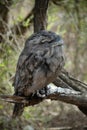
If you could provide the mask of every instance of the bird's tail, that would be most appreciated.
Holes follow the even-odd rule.
[[[15,117],[21,116],[24,110],[24,104],[16,103],[14,106],[12,117],[13,118],[17,118]]]

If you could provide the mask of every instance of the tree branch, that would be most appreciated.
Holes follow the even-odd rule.
[[[23,97],[16,96],[12,95],[14,96],[10,96],[6,95],[8,96],[1,95],[0,98],[3,98],[1,99],[11,103],[23,103],[27,106],[33,105],[37,104],[46,99],[57,100],[58,100],[68,103],[79,106],[83,106],[87,107],[87,95],[86,93],[82,93],[78,91],[67,89],[69,88],[63,88],[51,85],[49,85],[48,88],[47,92],[47,96],[43,98],[41,97],[37,97],[36,93],[34,96],[33,95],[31,99]]]
[[[64,69],[54,82],[53,83],[57,86],[49,85],[48,84],[46,96],[42,98],[43,97],[38,97],[37,94],[35,94],[31,97],[25,98],[27,97],[21,97],[12,95],[8,96],[10,95],[0,95],[0,99],[1,99],[7,102],[14,103],[22,103],[26,105],[24,106],[29,106],[37,104],[41,102],[46,99],[57,100],[59,100],[63,102],[72,104],[78,106],[81,111],[87,115],[87,110],[86,112],[87,104],[87,84],[80,81],[76,79],[75,79],[71,76],[70,76]]]
[[[71,89],[82,92],[86,92],[87,90],[87,84],[80,81],[72,77],[67,71],[63,69],[60,75],[59,74],[59,78],[58,76],[54,83],[55,85],[59,86],[59,85],[58,83],[60,78],[61,82],[65,83],[67,87],[69,87]]]
[[[34,9],[35,7],[34,14],[34,32],[39,32],[37,31],[45,30],[47,25],[47,11],[49,0],[35,0],[35,5]]]

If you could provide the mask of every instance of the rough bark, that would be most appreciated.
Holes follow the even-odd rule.
[[[49,0],[35,0],[35,4],[34,13],[34,32],[37,32],[41,30],[45,30],[47,25],[47,22],[46,17],[47,11]]]

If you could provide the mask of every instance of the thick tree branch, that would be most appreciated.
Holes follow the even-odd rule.
[[[59,78],[58,76],[54,83],[57,86],[49,85],[46,95],[48,95],[43,98],[37,96],[37,94],[33,95],[32,98],[27,97],[29,98],[21,97],[12,95],[8,96],[10,95],[5,96],[7,95],[1,95],[0,98],[1,99],[8,102],[13,103],[23,103],[26,105],[24,106],[29,106],[37,104],[41,102],[46,99],[57,100],[59,100],[63,102],[72,104],[78,106],[81,111],[87,115],[87,108],[86,110],[87,106],[87,84],[80,81],[76,79],[75,79],[71,76],[65,71],[63,70],[59,76]]]
[[[46,96],[47,94],[47,96],[42,99],[43,98],[37,97],[36,93],[31,99],[26,99],[25,97],[11,96],[0,96],[3,99],[8,102],[16,103],[14,102],[21,103],[25,103],[27,105],[34,105],[39,103],[43,100],[45,99],[58,100],[68,103],[79,106],[83,106],[87,107],[87,92],[86,94],[87,90],[86,92],[87,86],[87,84],[84,83],[78,80],[76,80],[72,77],[68,75],[68,74],[63,71],[63,73],[62,71],[59,77],[58,76],[54,83],[54,84],[58,86],[53,86],[49,85],[48,88]],[[82,86],[82,91],[81,89]],[[76,91],[77,90],[79,91]]]
[[[37,32],[41,30],[45,30],[47,25],[47,18],[46,14],[47,16],[47,11],[49,0],[35,0],[35,5],[34,9],[35,7],[34,14],[34,32]]]
[[[86,92],[87,90],[87,84],[80,81],[72,77],[67,71],[63,69],[60,75],[59,74],[59,78],[58,76],[54,83],[55,85],[59,86],[59,84],[58,83],[60,78],[61,82],[65,83],[67,87],[71,88],[69,89],[74,89],[74,90],[82,92]]]
[[[58,100],[68,103],[79,106],[83,106],[87,107],[87,95],[86,93],[82,93],[77,91],[71,90],[67,88],[63,88],[55,86],[49,85],[48,87],[47,96],[42,99],[42,98],[36,96],[38,95],[35,95],[30,99],[24,97],[14,96],[15,95],[11,96],[0,96],[2,99],[8,102],[15,103],[22,103],[26,104],[26,106],[34,105],[39,103],[43,100],[45,99]]]
[[[72,97],[76,98],[77,101],[79,98],[79,97],[83,99],[80,100],[87,100],[85,99],[86,95],[85,93],[87,92],[87,84],[80,81],[76,79],[75,79],[70,75],[69,74],[66,70],[62,70],[62,71],[55,81],[52,83],[58,87],[56,87],[50,86],[47,93],[47,97],[45,98],[48,98],[53,99],[53,94],[55,98],[54,99],[55,100],[57,96],[57,101],[59,97],[59,94],[63,96],[67,96],[66,97],[70,96],[70,93]],[[64,102],[68,102],[68,100],[71,100],[69,98]],[[34,97],[36,97],[36,94],[35,96],[34,94],[33,100],[35,100]],[[62,92],[66,94],[64,95],[62,95]],[[75,104],[73,103],[72,102],[72,101],[68,103]],[[0,96],[4,98],[6,96]],[[19,96],[17,100],[21,98]],[[18,96],[14,96],[12,97],[16,97]],[[79,96],[78,98],[76,97]],[[83,95],[84,93],[84,97]],[[20,102],[19,100],[18,102]]]

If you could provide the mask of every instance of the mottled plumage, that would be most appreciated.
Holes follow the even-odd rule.
[[[13,84],[15,92],[15,95],[23,96],[28,97],[32,94],[36,92],[38,90],[40,90],[46,86],[50,83],[54,81],[56,77],[59,73],[63,67],[64,65],[64,59],[62,47],[63,47],[63,41],[60,36],[54,33],[49,31],[41,31],[38,33],[34,33],[36,34],[31,35],[31,37],[26,41],[25,46],[19,58],[16,71],[14,82]],[[14,110],[13,115],[16,116],[21,114],[24,106],[22,105],[24,104],[16,104],[14,108]]]

